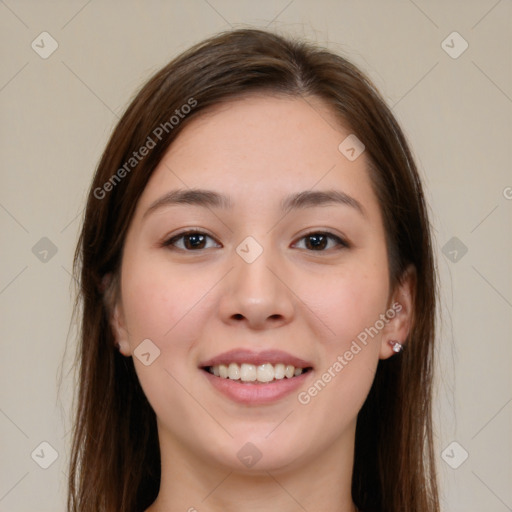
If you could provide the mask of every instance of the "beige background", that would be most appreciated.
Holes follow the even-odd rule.
[[[512,241],[512,141],[512,4],[511,0],[435,1],[417,0],[355,1],[301,0],[263,1],[207,0],[175,1],[0,1],[1,62],[0,79],[2,185],[0,191],[0,220],[3,238],[0,269],[1,349],[0,433],[2,448],[0,475],[0,511],[64,511],[66,471],[69,452],[70,398],[74,384],[69,371],[75,343],[71,314],[71,263],[88,185],[110,132],[137,88],[155,71],[192,44],[230,26],[269,27],[286,34],[302,35],[350,58],[373,78],[396,114],[410,140],[422,173],[431,210],[442,289],[443,316],[439,331],[440,343],[437,397],[435,405],[438,459],[444,512],[512,511],[512,387],[511,383]],[[40,34],[46,30],[58,43],[56,51],[45,60],[30,47],[33,40],[43,52]],[[46,236],[57,249],[56,254],[42,252],[48,241],[38,242]],[[41,442],[49,443],[59,456],[46,470],[39,465],[51,462],[51,448]],[[64,374],[61,394],[57,394],[60,364]],[[463,49],[465,40],[470,46],[457,58],[450,57]],[[456,469],[451,468],[462,461],[465,450],[470,456]],[[50,39],[45,39],[45,52],[50,48]],[[456,30],[463,39],[449,35]],[[468,248],[463,256],[460,244]]]

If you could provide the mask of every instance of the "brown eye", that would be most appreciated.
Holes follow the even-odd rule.
[[[206,234],[198,231],[190,231],[188,232],[179,234],[164,242],[163,246],[172,246],[185,251],[191,251],[204,249],[209,247],[206,247],[207,239],[213,240],[213,238]]]
[[[305,240],[305,248],[312,251],[323,252],[327,248],[333,248],[333,246],[328,247],[330,240],[335,242],[334,247],[348,247],[348,244],[339,237],[330,233],[322,232],[314,232],[308,234],[301,238],[301,240]]]

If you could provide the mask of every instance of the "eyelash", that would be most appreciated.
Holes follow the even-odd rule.
[[[178,248],[174,245],[177,241],[187,236],[196,235],[204,235],[213,240],[215,239],[206,233],[196,230],[189,230],[173,236],[162,243],[162,247],[166,247],[172,250],[177,250],[185,252],[199,252],[205,249],[199,249],[193,250]],[[325,236],[331,240],[335,240],[338,244],[338,250],[345,248],[349,248],[350,246],[347,242],[338,236],[326,231],[312,231],[300,237],[299,241],[315,235],[320,235]],[[326,252],[328,249],[322,250],[309,250],[309,252]]]

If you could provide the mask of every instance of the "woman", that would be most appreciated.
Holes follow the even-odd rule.
[[[437,512],[439,508],[434,462],[431,405],[436,283],[427,211],[418,174],[402,131],[373,85],[354,65],[324,49],[259,30],[244,29],[221,33],[189,49],[156,74],[139,92],[116,127],[94,176],[75,260],[80,286],[82,329],[79,353],[80,381],[70,470],[68,508],[72,511],[223,511],[227,510]]]

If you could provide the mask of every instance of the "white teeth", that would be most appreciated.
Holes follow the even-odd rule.
[[[267,363],[258,366],[243,362],[240,366],[236,363],[231,363],[228,365],[221,364],[208,368],[209,372],[218,377],[226,379],[236,380],[240,380],[244,382],[253,382],[255,381],[265,383],[275,380],[280,380],[284,378],[290,378],[301,375],[305,369],[301,368],[296,368],[292,365],[285,365],[281,363],[274,365]]]
[[[240,380],[240,367],[235,363],[230,363],[229,367],[228,368],[228,377],[232,380]]]
[[[218,366],[219,372],[219,376],[222,378],[228,378],[228,367],[225,365],[222,364]],[[215,366],[214,368],[214,375],[215,373]]]
[[[274,380],[275,370],[274,372],[274,367],[270,364],[266,363],[268,364],[263,364],[258,366],[257,371],[257,380],[260,382],[269,382],[273,380]]]
[[[283,364],[278,364],[274,366],[274,378],[278,380],[280,380],[284,378],[285,376],[285,365]]]
[[[257,377],[257,371],[255,366],[251,364],[242,364],[240,368],[241,381],[248,382],[256,381]]]

